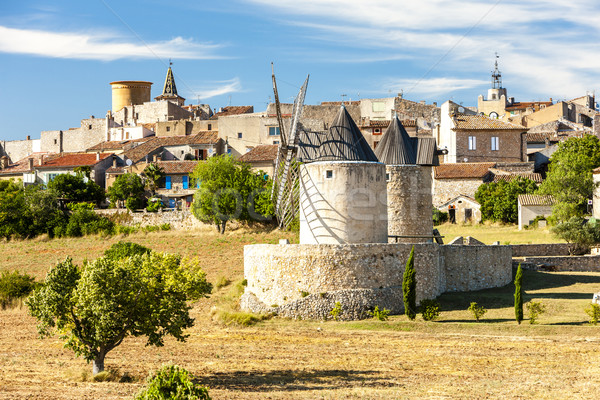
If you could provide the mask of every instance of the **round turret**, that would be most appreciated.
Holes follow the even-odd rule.
[[[151,88],[152,82],[140,81],[117,81],[109,83],[112,87],[112,111],[116,112],[127,106],[134,105],[138,105],[151,101]]]

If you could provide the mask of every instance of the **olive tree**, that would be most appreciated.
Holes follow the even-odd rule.
[[[165,335],[171,335],[181,342],[186,339],[185,329],[191,327],[194,321],[189,315],[188,301],[205,297],[213,288],[206,280],[204,273],[195,262],[183,261],[179,255],[152,252],[147,254],[137,254],[126,258],[102,257],[90,262],[85,262],[80,269],[69,258],[50,269],[44,283],[26,300],[30,312],[38,321],[38,331],[43,338],[57,332],[65,342],[65,346],[92,363],[94,374],[103,371],[105,356],[128,336],[146,336],[148,345],[163,346]]]

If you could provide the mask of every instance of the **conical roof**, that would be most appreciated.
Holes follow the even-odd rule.
[[[343,104],[338,114],[334,119],[328,132],[322,141],[316,153],[317,157],[313,161],[365,161],[378,162],[377,157],[367,142]]]
[[[376,149],[375,153],[379,160],[387,165],[415,165],[417,161],[417,154],[418,146],[416,138],[411,138],[396,115],[392,120]]]
[[[170,66],[167,72],[167,73],[165,82],[162,94],[162,96],[178,96],[175,82],[173,74],[171,67]]]

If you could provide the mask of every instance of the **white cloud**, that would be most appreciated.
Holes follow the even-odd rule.
[[[394,92],[402,92],[406,95],[411,95],[418,94],[427,97],[447,94],[455,91],[475,88],[488,84],[488,81],[472,79],[448,78],[432,78],[428,79],[394,79],[387,81],[382,89],[391,90]]]
[[[242,87],[240,79],[237,77],[229,80],[223,81],[219,81],[215,82],[207,88],[208,87],[201,88],[195,91],[194,92],[196,96],[203,100],[222,95],[230,93],[233,93],[242,91]]]
[[[131,41],[109,34],[99,33],[55,32],[49,31],[18,29],[0,26],[0,52],[27,54],[46,57],[97,60],[109,61],[126,58],[132,59],[149,58],[205,59],[222,58],[215,54],[220,45],[196,43],[192,40],[179,37],[166,41],[143,43]]]

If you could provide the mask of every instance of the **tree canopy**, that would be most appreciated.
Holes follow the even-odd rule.
[[[196,300],[210,293],[212,286],[206,280],[205,275],[196,262],[184,261],[177,255],[156,252],[136,254],[123,258],[123,247],[116,257],[102,257],[84,264],[80,269],[69,258],[50,269],[44,283],[26,300],[30,313],[39,320],[38,331],[43,338],[57,332],[65,342],[65,347],[72,349],[76,355],[93,362],[94,374],[103,371],[105,355],[121,344],[126,336],[146,336],[148,345],[163,346],[165,335],[171,335],[181,342],[186,339],[185,329],[191,327],[194,321],[189,315],[188,300]]]
[[[224,233],[227,222],[231,220],[268,220],[273,213],[270,198],[269,182],[264,179],[264,174],[260,172],[253,172],[248,164],[234,160],[230,155],[213,156],[206,161],[198,163],[192,175],[193,179],[200,183],[200,188],[195,192],[192,213],[200,220],[207,223],[215,223],[220,233]]]
[[[595,186],[593,179],[592,170],[600,166],[600,141],[596,136],[586,135],[582,138],[571,138],[563,142],[559,143],[557,151],[551,156],[549,168],[545,181],[541,184],[538,193],[543,194],[549,194],[554,196],[553,217],[560,221],[568,221],[571,217],[584,216],[587,211],[587,200],[592,198]]]
[[[518,196],[521,194],[530,194],[535,192],[537,188],[536,183],[529,179],[520,177],[510,181],[503,181],[487,183],[480,185],[475,194],[475,200],[481,204],[481,209],[482,220],[498,221],[508,223],[515,223],[518,219]]]
[[[146,183],[145,181],[146,186],[153,196],[159,186],[160,181],[165,177],[164,169],[154,163],[151,163],[146,166],[142,174],[146,179]]]
[[[108,196],[111,202],[116,204],[120,201],[124,202],[130,199],[134,199],[137,203],[142,204],[145,190],[144,188],[144,184],[139,176],[134,173],[127,173],[117,177],[115,181],[108,189]],[[136,209],[138,204],[132,204]]]
[[[104,201],[106,195],[104,189],[91,180],[86,178],[85,173],[78,173],[77,175],[65,174],[60,174],[47,184],[49,190],[54,191],[59,198],[64,198],[71,202],[77,203],[80,202],[93,202],[98,204]]]

